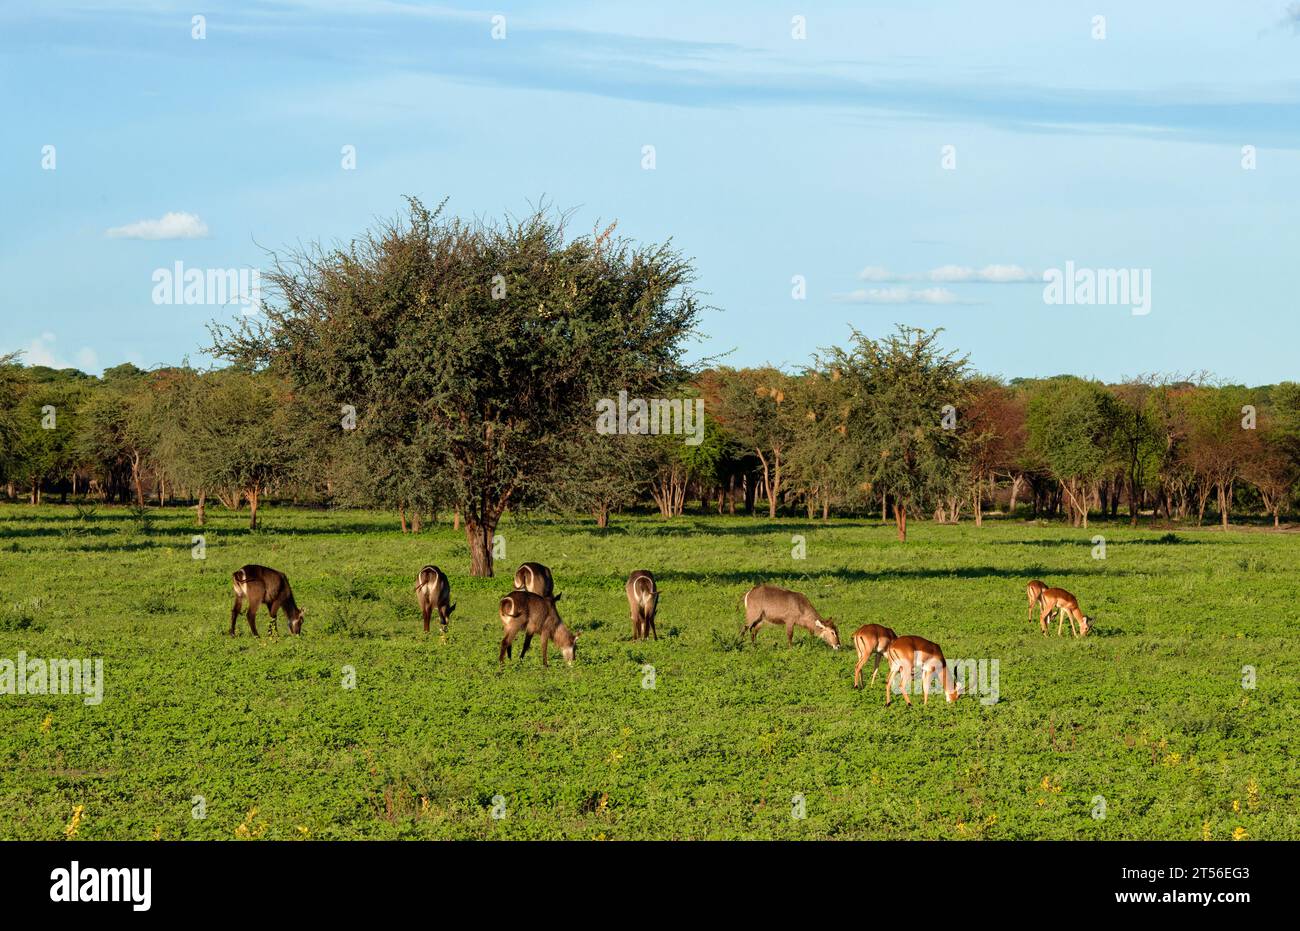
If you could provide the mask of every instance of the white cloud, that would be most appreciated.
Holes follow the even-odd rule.
[[[992,264],[979,268],[950,264],[935,268],[923,274],[895,273],[882,266],[868,266],[859,273],[860,280],[878,283],[927,281],[939,284],[966,283],[985,283],[994,284],[1031,282],[1040,280],[1040,276],[1018,265],[1010,264]]]
[[[997,265],[991,264],[980,269],[954,265],[947,265],[934,269],[927,273],[927,279],[934,282],[949,283],[973,282],[978,283],[1017,283],[1040,280],[1035,274],[1017,265]]]
[[[111,228],[106,231],[107,237],[146,240],[204,239],[208,234],[208,227],[197,215],[183,212],[169,212],[158,219],[148,219],[118,227]]]
[[[947,288],[937,287],[917,289],[904,286],[884,288],[860,289],[835,297],[840,301],[849,303],[872,304],[920,304],[947,305],[971,303],[963,300],[955,293]]]
[[[22,348],[22,362],[28,365],[61,369],[74,367],[91,374],[97,374],[101,369],[96,352],[89,347],[83,347],[77,351],[74,362],[64,361],[58,354],[54,345],[56,338],[53,333],[46,331]]]

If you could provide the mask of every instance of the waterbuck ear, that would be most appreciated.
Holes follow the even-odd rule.
[[[561,599],[562,595],[560,594],[556,594],[552,597],[553,602],[557,602]]]
[[[815,625],[816,629],[824,629],[825,626],[821,619],[815,619]]]

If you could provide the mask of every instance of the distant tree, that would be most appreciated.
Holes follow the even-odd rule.
[[[823,519],[828,519],[834,503],[857,503],[863,499],[871,484],[862,481],[862,468],[857,447],[848,437],[848,425],[853,403],[848,381],[840,370],[829,367],[820,356],[815,356],[812,365],[792,381],[791,415],[792,435],[787,457],[789,480],[802,491],[810,518],[819,508]]]
[[[406,218],[382,224],[341,249],[312,247],[275,261],[268,277],[274,299],[265,303],[262,317],[212,329],[217,354],[245,364],[275,364],[288,374],[297,388],[356,408],[359,418],[419,426],[437,439],[428,449],[450,483],[452,501],[464,518],[473,575],[492,576],[492,543],[498,521],[508,507],[547,506],[574,477],[568,464],[582,459],[587,445],[609,440],[595,430],[596,403],[625,389],[631,397],[655,397],[657,386],[679,378],[681,351],[699,312],[690,263],[667,245],[636,246],[609,233],[569,239],[564,218],[544,209],[501,224],[445,220],[412,198]],[[405,442],[418,442],[408,425],[401,431]]]
[[[1042,459],[1052,474],[1060,482],[1073,526],[1087,527],[1089,506],[1098,482],[1111,464],[1117,404],[1112,395],[1097,383],[1069,376],[1051,379],[1040,384],[1032,395],[1027,412],[1028,444]]]
[[[977,377],[968,382],[968,399],[963,409],[959,426],[961,457],[970,491],[976,526],[982,525],[984,489],[994,490],[999,473],[1011,475],[1015,472],[1025,439],[1024,407],[1017,395],[994,378]]]
[[[1189,426],[1187,460],[1198,482],[1198,523],[1203,521],[1205,506],[1210,492],[1215,493],[1222,529],[1229,527],[1233,484],[1243,477],[1247,463],[1255,453],[1257,435],[1254,428],[1248,428],[1244,408],[1259,399],[1253,393],[1240,386],[1203,387],[1191,395],[1187,409]]]
[[[850,350],[836,348],[828,351],[827,364],[843,372],[854,402],[846,434],[857,447],[867,480],[892,498],[898,539],[906,542],[908,513],[925,502],[944,500],[958,484],[959,442],[954,416],[966,401],[967,358],[940,351],[936,344],[941,330],[931,331],[900,325],[896,333],[875,341],[854,330]]]
[[[723,370],[722,407],[719,417],[729,434],[759,461],[759,484],[767,500],[770,518],[775,518],[784,486],[785,457],[794,434],[791,407],[785,403],[791,376],[771,367],[737,370]]]
[[[1130,525],[1137,526],[1139,504],[1147,475],[1159,467],[1161,444],[1159,429],[1150,414],[1150,400],[1155,387],[1150,380],[1136,379],[1111,387],[1117,403],[1114,412],[1112,440],[1114,445],[1116,462],[1123,473],[1129,508]]]

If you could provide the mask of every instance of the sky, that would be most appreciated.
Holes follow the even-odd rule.
[[[207,323],[243,312],[205,292],[184,303],[161,303],[160,273],[267,268],[270,249],[346,241],[399,212],[408,193],[463,217],[521,215],[541,200],[571,211],[575,235],[617,219],[619,233],[645,242],[668,240],[693,260],[708,305],[691,357],[798,369],[821,347],[845,344],[854,329],[875,338],[901,325],[944,328],[942,345],[966,353],[977,371],[1008,378],[1070,373],[1104,379],[1203,372],[1250,385],[1300,378],[1295,275],[1300,244],[1294,195],[1300,176],[1300,2],[928,2],[502,3],[486,6],[392,0],[254,0],[204,4],[166,0],[4,0],[0,15],[0,353],[21,349],[27,362],[96,372],[119,363],[207,365]]]

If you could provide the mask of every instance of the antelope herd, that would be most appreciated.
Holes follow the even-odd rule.
[[[569,665],[574,661],[580,632],[568,629],[559,615],[552,571],[538,562],[524,562],[514,574],[514,589],[500,600],[499,615],[503,630],[498,659],[502,665],[512,654],[513,642],[521,632],[525,635],[520,660],[526,655],[534,635],[541,638],[541,663],[548,667],[548,647],[553,641]],[[927,704],[932,681],[938,679],[948,702],[955,701],[964,690],[955,683],[940,645],[917,635],[898,636],[893,629],[877,624],[865,624],[852,635],[857,657],[853,680],[854,688],[861,689],[864,664],[874,658],[870,684],[874,684],[882,656],[889,662],[884,701],[888,707],[896,679],[908,705],[914,669],[921,670],[923,703]],[[792,647],[795,628],[803,628],[838,652],[841,643],[834,619],[822,617],[804,594],[767,584],[758,584],[743,595],[744,622],[741,631],[755,644],[758,629],[765,623],[785,628],[787,645]],[[233,572],[234,603],[232,607],[229,634],[235,636],[237,619],[246,606],[251,634],[258,636],[255,618],[260,605],[267,605],[274,633],[277,615],[283,609],[292,634],[300,634],[305,611],[297,605],[286,575],[264,566],[249,564]],[[1074,637],[1086,636],[1093,626],[1092,618],[1082,613],[1077,597],[1065,590],[1034,579],[1026,587],[1030,622],[1037,606],[1041,633],[1047,636],[1052,615],[1057,614],[1059,637],[1067,619]],[[655,622],[660,594],[652,572],[638,569],[630,574],[625,585],[634,641],[657,637]],[[441,633],[445,634],[453,610],[450,580],[438,566],[426,565],[418,572],[414,591],[426,634],[434,611],[438,612]]]

